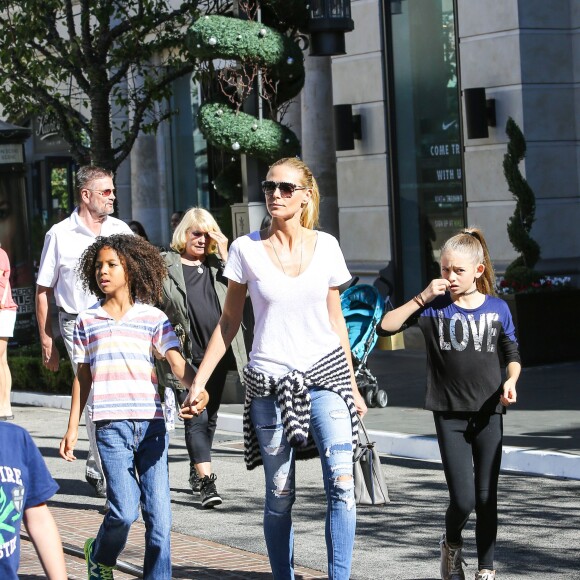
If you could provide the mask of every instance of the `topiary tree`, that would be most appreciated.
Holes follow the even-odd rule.
[[[506,269],[504,279],[507,285],[515,289],[528,287],[541,279],[542,275],[533,268],[540,258],[540,248],[537,242],[531,237],[529,233],[535,220],[535,194],[519,169],[520,162],[525,158],[526,150],[526,142],[523,134],[516,122],[510,116],[506,124],[506,133],[509,139],[507,150],[503,162],[503,169],[509,190],[516,200],[516,207],[513,215],[508,221],[507,229],[509,240],[519,255]]]
[[[209,77],[218,80],[220,92],[208,95],[198,114],[199,128],[208,142],[215,148],[232,156],[231,161],[214,179],[214,187],[220,195],[235,201],[235,194],[241,192],[239,155],[243,154],[269,164],[282,157],[291,157],[299,154],[301,149],[299,139],[289,127],[281,123],[288,102],[301,92],[305,80],[304,58],[301,45],[303,36],[299,29],[305,29],[308,18],[308,10],[303,0],[246,0],[239,3],[240,17],[210,15],[197,19],[190,28],[186,44],[192,58],[221,63],[217,72],[212,65],[208,67]],[[255,90],[261,103],[261,110],[257,117],[242,110],[245,100]],[[258,20],[258,8],[262,12]]]

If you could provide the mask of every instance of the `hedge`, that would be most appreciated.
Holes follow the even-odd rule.
[[[12,389],[17,390],[70,395],[72,383],[74,377],[70,360],[66,354],[60,357],[59,370],[55,373],[45,368],[42,361],[40,345],[33,345],[9,350],[8,355],[8,363],[12,378]]]

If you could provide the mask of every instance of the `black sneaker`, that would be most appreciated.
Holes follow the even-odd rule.
[[[93,487],[95,491],[95,495],[100,498],[107,498],[106,489],[106,485],[103,479],[96,478],[86,475],[86,481]]]
[[[222,504],[222,500],[217,491],[215,483],[217,476],[214,474],[200,478],[200,485],[201,503],[202,507],[213,507]]]
[[[191,466],[190,469],[189,484],[193,492],[200,492],[201,488],[201,481],[198,473],[194,466]]]

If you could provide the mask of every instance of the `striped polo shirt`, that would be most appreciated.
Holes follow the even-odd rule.
[[[93,381],[93,421],[131,419],[163,419],[163,412],[157,388],[157,379],[154,368],[153,346],[163,355],[169,348],[179,348],[179,342],[165,314],[153,306],[137,303],[118,321],[114,319],[97,303],[91,308],[80,313],[76,320],[74,336],[74,362],[79,363],[89,363]]]

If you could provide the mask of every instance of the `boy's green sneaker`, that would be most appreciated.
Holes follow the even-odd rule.
[[[114,580],[113,573],[113,567],[95,562],[92,558],[93,546],[95,538],[88,538],[84,545],[84,552],[87,565],[88,575],[88,580]]]

